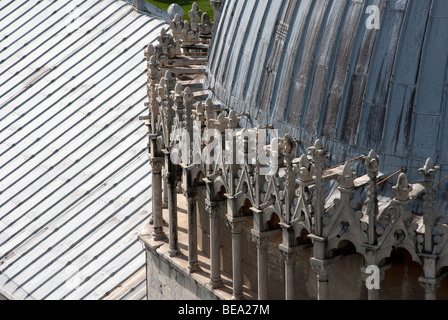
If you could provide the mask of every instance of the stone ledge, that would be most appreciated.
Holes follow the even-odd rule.
[[[171,268],[184,277],[190,279],[194,282],[195,285],[208,292],[219,300],[230,300],[232,297],[232,283],[230,278],[225,275],[222,275],[222,279],[224,284],[223,287],[216,289],[212,289],[208,284],[210,280],[209,275],[209,264],[207,264],[206,257],[200,257],[200,263],[201,271],[193,273],[188,272],[188,261],[182,249],[182,255],[175,257],[170,257],[168,252],[169,248],[169,244],[165,242],[155,242],[144,236],[140,236],[139,239],[145,246],[146,250],[150,252],[155,257],[168,264],[170,268]],[[177,279],[172,279],[172,281],[176,281],[178,286]]]
[[[138,236],[139,241],[143,244],[147,253],[147,257],[151,255],[160,261],[152,261],[158,264],[165,263],[171,270],[169,274],[173,271],[185,279],[191,280],[187,287],[194,285],[204,293],[199,297],[195,297],[202,300],[205,296],[212,297],[212,299],[225,300],[231,300],[233,293],[232,282],[232,277],[221,271],[223,286],[219,288],[213,289],[209,286],[210,278],[210,259],[199,250],[198,255],[199,265],[201,269],[199,272],[189,273],[188,262],[188,234],[181,230],[187,230],[187,215],[181,213],[185,206],[185,198],[178,195],[178,204],[180,208],[178,216],[179,233],[178,238],[181,255],[174,257],[170,257],[169,252],[169,244],[168,240],[160,241],[154,241],[150,235],[146,234],[142,234]],[[244,286],[244,297],[247,301],[256,299],[256,294]],[[179,279],[171,279],[172,283],[167,284],[174,288],[179,286]],[[167,219],[168,210],[164,209],[164,219]],[[148,291],[148,299],[152,295]],[[164,273],[159,268],[158,273]],[[151,290],[157,290],[157,288],[151,288]],[[167,297],[170,299],[176,299],[173,297]],[[150,264],[147,261],[147,266]]]

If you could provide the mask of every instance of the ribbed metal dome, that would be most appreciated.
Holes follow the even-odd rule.
[[[446,112],[448,104],[448,0],[281,0],[226,0],[211,48],[206,83],[214,93],[216,99],[241,113],[249,112],[247,126],[271,125],[302,140],[304,148],[310,146],[316,138],[321,138],[334,157],[335,162],[368,153],[372,148],[381,154],[382,169],[386,174],[407,165],[410,179],[420,179],[418,170],[430,156],[441,167],[439,179],[448,175],[448,121]],[[377,5],[380,13],[380,29],[368,29],[365,22],[371,18],[370,5]]]

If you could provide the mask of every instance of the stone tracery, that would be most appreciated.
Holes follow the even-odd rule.
[[[198,154],[210,141],[192,141],[191,146],[192,152],[183,155],[189,163],[177,165],[170,161],[173,145],[170,136],[175,129],[185,129],[191,137],[198,133],[201,137],[206,129],[215,129],[222,133],[239,127],[240,117],[235,112],[214,104],[207,91],[190,75],[203,72],[204,57],[213,27],[207,16],[202,15],[202,25],[200,21],[201,11],[194,5],[190,12],[191,24],[174,19],[172,25],[173,35],[162,29],[158,45],[147,48],[149,116],[146,120],[149,130],[149,152],[153,183],[153,241],[165,241],[162,214],[162,168],[167,181],[168,195],[170,256],[178,256],[176,186],[179,182],[188,204],[188,256],[190,273],[198,272],[197,216],[196,203],[203,200],[209,216],[210,240],[210,288],[215,289],[222,287],[220,253],[220,206],[225,206],[227,213],[225,218],[231,229],[232,247],[233,299],[244,299],[241,241],[243,225],[253,221],[251,236],[257,247],[257,286],[259,299],[269,299],[268,286],[267,246],[272,236],[281,233],[280,251],[285,260],[285,299],[294,299],[294,275],[302,271],[294,269],[292,262],[297,251],[303,244],[298,241],[305,231],[313,248],[310,265],[317,274],[317,299],[329,299],[330,270],[335,262],[344,256],[336,254],[341,242],[349,242],[364,259],[366,264],[361,273],[370,265],[378,266],[384,272],[392,251],[403,247],[423,269],[424,273],[419,279],[427,299],[434,299],[441,280],[443,267],[448,266],[448,238],[446,221],[437,217],[434,206],[434,194],[435,174],[438,169],[430,158],[420,170],[425,183],[410,184],[405,173],[401,173],[392,191],[395,196],[385,205],[379,200],[380,158],[373,149],[368,155],[360,156],[367,174],[358,178],[352,169],[351,161],[327,170],[329,153],[322,140],[317,139],[314,145],[308,148],[308,153],[296,157],[296,148],[300,142],[289,135],[276,139],[279,147],[277,164],[266,164],[278,167],[274,174],[266,176],[260,174],[261,163],[249,161],[249,142],[243,133],[233,138],[231,153],[225,140],[221,142],[221,157],[236,159],[238,140],[243,146],[243,163],[231,162],[204,164]],[[409,203],[416,200],[419,195],[424,195],[423,216],[416,215],[408,209]],[[328,183],[337,186],[331,202],[326,201],[329,196],[327,188]],[[368,291],[369,299],[379,299],[381,290]],[[198,188],[205,188],[206,200],[198,199]],[[277,229],[268,223],[278,216]],[[354,196],[357,191],[366,194],[364,198]],[[258,134],[260,128],[245,129]],[[264,148],[273,155],[269,145]],[[249,202],[250,210],[243,209]]]

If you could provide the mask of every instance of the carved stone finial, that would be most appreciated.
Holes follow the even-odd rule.
[[[165,94],[169,95],[172,90],[174,90],[175,86],[176,86],[176,82],[172,75],[171,71],[167,70],[165,74],[165,85],[168,92]]]
[[[194,95],[192,89],[189,87],[187,87],[183,92],[183,98],[186,103],[191,102],[193,101],[194,97]]]
[[[435,200],[434,195],[434,184],[435,176],[439,168],[435,166],[431,158],[428,158],[423,168],[419,169],[420,173],[424,176],[424,182],[425,190],[423,210],[423,219],[425,227],[424,248],[425,253],[432,253],[434,247],[433,232],[437,221],[437,217],[434,204]]]
[[[308,170],[310,166],[310,162],[307,156],[306,155],[302,155],[299,160],[299,167],[302,168],[306,168]]]
[[[346,189],[352,189],[354,186],[354,174],[351,168],[350,164],[346,163],[343,169],[343,171],[339,178],[339,183],[341,188]]]
[[[177,42],[178,41],[181,39],[182,31],[184,26],[184,22],[182,21],[181,16],[177,13],[176,13],[173,20],[171,22],[170,27],[173,33],[174,40]]]
[[[149,74],[149,78],[153,81],[157,81],[159,74],[159,64],[157,61],[156,57],[153,55],[149,58],[148,66]]]
[[[298,176],[298,180],[301,182],[305,183],[313,181],[313,176],[315,173],[315,169],[311,164],[307,156],[303,155],[299,158],[299,162],[294,164],[294,171]]]
[[[165,92],[166,84],[166,78],[164,77],[163,76],[160,80],[159,84],[157,86],[157,93],[159,97],[163,100],[165,100],[166,96]]]
[[[211,99],[209,98],[207,98],[204,105],[205,111],[205,116],[207,128],[214,128],[214,120],[216,120],[215,115],[215,108]]]
[[[182,112],[184,111],[183,94],[183,85],[179,82],[177,82],[175,86],[174,93],[174,104],[177,111]],[[177,116],[179,121],[183,121],[183,117],[179,114]]]
[[[315,146],[316,150],[320,150],[324,149],[322,141],[319,139],[318,138],[315,142],[314,148]]]
[[[156,57],[157,63],[162,64],[164,64],[166,61],[167,60],[165,55],[163,54],[163,50],[161,44],[159,43],[155,45],[154,46],[154,54],[152,54]]]
[[[207,12],[204,12],[202,16],[201,22],[203,23],[201,24],[211,24],[210,16],[209,15]]]
[[[290,156],[288,157],[292,156],[296,147],[296,143],[292,137],[288,134],[286,134],[279,144],[279,149],[282,153],[284,155],[287,157]]]
[[[377,243],[377,235],[375,229],[378,213],[378,191],[377,193],[378,183],[379,157],[373,149],[364,159],[367,171],[367,174],[369,178],[367,196],[368,194],[367,202],[367,206],[368,224],[366,229],[368,236],[368,242],[371,246]]]
[[[203,103],[202,101],[198,101],[195,105],[196,109],[193,111],[193,115],[192,116],[194,120],[200,122],[202,125],[205,119],[204,112],[205,112],[204,108]]]
[[[202,12],[199,10],[198,5],[195,1],[192,5],[192,9],[190,10],[188,14],[190,18],[192,31],[193,30],[197,31],[199,26],[199,22],[201,18]]]
[[[377,174],[379,169],[379,158],[377,154],[373,149],[368,155],[369,156],[364,157],[365,164],[367,169],[367,172],[370,174],[375,174],[375,178]]]
[[[183,29],[182,30],[181,39],[185,41],[190,41],[195,40],[196,36],[196,33],[192,30],[191,25],[189,21],[184,21]]]
[[[160,35],[158,37],[159,44],[162,46],[163,53],[166,54],[167,52],[167,33],[166,29],[162,27],[160,31]]]
[[[174,17],[173,22],[177,23],[181,23],[183,22],[182,20],[182,16],[178,13],[176,13]]]
[[[436,173],[439,169],[439,167],[436,167],[434,164],[433,160],[430,158],[428,158],[423,168],[420,168],[419,170],[421,174],[432,178],[434,177]]]
[[[165,73],[165,75],[164,75],[167,81],[171,81],[173,77],[172,78],[172,74],[168,69]]]
[[[294,173],[296,173],[298,177],[298,181],[304,183],[310,183],[313,181],[313,177],[315,173],[316,167],[312,166],[310,161],[307,156],[303,154],[299,159],[299,162],[294,163],[293,165],[293,169]]]
[[[175,86],[175,95],[178,96],[182,96],[183,94],[183,87],[182,83],[178,82],[177,82]]]
[[[409,194],[413,189],[411,185],[409,185],[407,176],[405,173],[401,173],[399,177],[396,186],[392,187],[392,191],[396,196],[395,200],[397,201],[401,201],[405,202],[410,200]]]
[[[168,54],[173,53],[175,54],[177,50],[176,48],[176,44],[172,35],[168,33],[167,32],[165,28],[161,28],[160,34],[157,39],[158,39],[159,44],[161,47],[161,56],[157,58],[162,60],[162,56],[166,61],[168,58]]]
[[[153,66],[157,65],[157,61],[155,56],[153,55],[149,58],[149,62],[151,66]]]
[[[224,133],[227,128],[227,121],[225,116],[222,112],[213,123],[213,128],[217,130],[222,133]]]
[[[209,15],[207,12],[204,12],[202,16],[201,22],[201,33],[204,34],[211,34],[213,30],[213,26]]]
[[[322,142],[319,138],[312,147],[308,148],[309,154],[312,159],[312,164],[315,168],[315,194],[312,201],[315,212],[315,220],[314,233],[319,236],[321,236],[323,231],[323,219],[325,198],[322,175],[323,175],[323,168],[327,155],[327,151],[324,147]]]
[[[240,120],[237,116],[236,112],[233,110],[231,110],[227,119],[228,127],[230,129],[234,129],[238,128],[240,121]]]
[[[182,93],[183,100],[185,111],[185,126],[187,130],[190,134],[191,136],[193,133],[193,124],[192,122],[194,118],[193,115],[193,103],[194,97],[192,89],[188,86]]]
[[[154,45],[151,43],[150,43],[145,51],[145,56],[149,62],[150,57],[152,57],[155,53]]]
[[[308,148],[309,154],[312,158],[313,162],[321,164],[323,164],[327,155],[327,151],[324,147],[322,142],[319,138],[312,147]]]

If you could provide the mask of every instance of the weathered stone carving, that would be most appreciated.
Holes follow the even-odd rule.
[[[181,34],[181,40],[185,41],[187,42],[196,40],[196,32],[192,29],[189,21],[185,21],[183,27]]]
[[[212,33],[213,29],[213,25],[210,18],[208,13],[206,12],[204,12],[202,16],[200,28],[200,36],[208,36]]]
[[[318,236],[322,235],[323,227],[323,220],[325,198],[324,196],[322,176],[323,172],[324,163],[327,156],[327,150],[323,146],[322,141],[318,139],[313,146],[308,149],[310,155],[312,160],[312,164],[314,167],[315,176],[314,174],[315,184],[315,195],[313,198],[312,202],[314,210],[314,215],[315,223],[313,233]]]
[[[173,33],[173,37],[176,43],[177,43],[181,40],[183,28],[184,28],[184,23],[181,18],[177,13],[172,21],[171,20],[170,27]]]
[[[379,157],[373,149],[366,158],[364,156],[364,161],[366,166],[367,172],[369,179],[367,196],[368,194],[367,207],[368,224],[366,229],[368,233],[368,243],[372,245],[376,244],[377,240],[377,235],[375,230],[376,222],[378,214],[378,193],[377,189],[378,179],[379,161]]]
[[[196,201],[204,201],[210,224],[211,287],[216,289],[222,286],[220,271],[219,242],[221,206],[227,206],[226,221],[232,229],[234,299],[241,299],[243,295],[241,273],[241,235],[249,229],[257,247],[257,277],[259,285],[259,299],[268,298],[267,283],[267,249],[272,235],[282,233],[282,242],[279,249],[285,260],[285,276],[286,298],[293,298],[294,274],[302,271],[294,269],[295,249],[301,245],[298,238],[313,246],[313,256],[309,263],[318,276],[319,299],[329,298],[328,284],[331,280],[329,272],[342,242],[351,242],[357,253],[363,255],[368,265],[384,264],[394,250],[401,248],[409,251],[414,261],[422,265],[424,273],[419,280],[424,288],[428,299],[434,298],[440,282],[440,274],[448,259],[448,227],[436,212],[434,186],[438,168],[430,158],[420,170],[423,177],[423,217],[408,210],[408,204],[416,199],[415,185],[410,184],[404,172],[399,176],[396,183],[390,190],[396,197],[379,207],[379,155],[373,150],[358,159],[362,159],[367,175],[358,179],[349,162],[338,168],[330,175],[325,166],[330,154],[318,138],[306,154],[294,159],[297,142],[289,135],[277,139],[279,148],[277,154],[267,145],[263,151],[279,158],[278,164],[265,164],[278,167],[274,174],[265,177],[260,174],[261,165],[250,161],[250,145],[247,133],[257,137],[261,128],[245,129],[239,134],[247,139],[234,138],[233,153],[226,153],[226,143],[222,143],[223,164],[204,165],[200,153],[207,141],[191,139],[191,150],[185,157],[189,162],[178,167],[169,161],[172,144],[171,134],[174,130],[183,129],[192,137],[196,134],[201,137],[206,129],[214,129],[223,134],[229,129],[239,129],[240,118],[235,111],[216,106],[211,98],[204,95],[195,95],[194,86],[178,81],[174,59],[183,52],[177,46],[181,41],[194,41],[214,30],[208,14],[204,13],[200,24],[201,12],[194,3],[190,12],[191,24],[177,16],[172,21],[170,31],[163,29],[158,39],[159,43],[148,45],[145,54],[148,66],[148,119],[150,164],[153,172],[153,186],[159,193],[163,186],[158,177],[164,171],[169,181],[170,191],[180,181],[188,204],[189,260],[190,272],[198,271],[196,231],[197,225]],[[154,212],[154,239],[164,240],[160,201],[153,192]],[[242,146],[243,162],[230,161],[226,164],[226,157],[236,157],[237,139]],[[206,177],[199,182],[206,191],[206,199],[197,199],[197,177]],[[176,233],[175,212],[170,210],[170,233]],[[328,192],[325,183],[334,184],[332,202],[327,202]],[[251,214],[253,219],[253,227],[240,220]],[[179,252],[174,234],[172,252],[175,256]],[[222,1],[211,1],[216,11],[222,8]],[[365,203],[354,197],[356,192],[363,193]],[[171,210],[176,203],[172,198],[168,203]],[[379,298],[377,293],[369,293],[370,298]],[[252,207],[243,211],[248,201]],[[259,152],[260,145],[254,148]]]
[[[192,30],[197,31],[199,30],[199,24],[201,17],[202,12],[203,11],[199,10],[198,5],[196,2],[194,2],[191,9],[188,14],[190,18]]]

